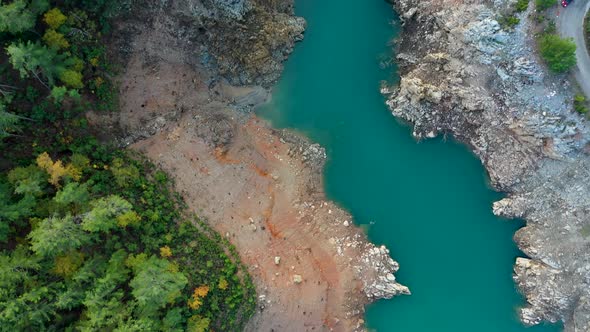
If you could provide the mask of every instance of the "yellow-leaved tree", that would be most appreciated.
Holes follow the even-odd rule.
[[[67,18],[61,11],[61,10],[57,8],[53,8],[45,13],[43,19],[46,24],[51,28],[55,30],[56,29],[57,29],[66,22]]]
[[[50,177],[48,181],[53,185],[60,188],[60,182],[65,176],[69,176],[75,181],[79,181],[82,175],[82,169],[76,165],[72,162],[64,166],[61,160],[53,161],[51,157],[45,152],[37,156],[36,162],[38,167],[42,169],[48,173]]]

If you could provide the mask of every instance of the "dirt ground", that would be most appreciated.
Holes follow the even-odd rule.
[[[257,119],[253,117],[244,124],[233,123],[236,133],[226,151],[209,146],[196,132],[192,116],[188,115],[179,122],[156,136],[134,144],[133,148],[141,151],[174,176],[179,191],[183,194],[191,209],[206,219],[217,231],[226,236],[236,245],[244,262],[250,269],[256,283],[262,309],[250,326],[253,331],[312,331],[332,327],[336,330],[349,331],[356,321],[346,321],[346,291],[361,288],[344,258],[339,256],[330,238],[343,237],[355,231],[342,225],[347,216],[331,204],[307,193],[305,166],[290,155],[291,145],[283,142]],[[294,280],[298,274],[303,278],[299,285]],[[280,257],[279,265],[275,263],[275,257]]]
[[[321,177],[325,156],[323,149],[292,133],[273,130],[263,121],[240,110],[264,99],[267,91],[256,87],[233,87],[214,77],[207,70],[192,63],[185,48],[162,34],[161,30],[153,29],[138,33],[131,43],[131,51],[124,71],[120,77],[120,112],[108,115],[92,113],[88,115],[91,122],[103,128],[103,135],[121,137],[131,148],[142,152],[173,177],[177,191],[183,195],[190,208],[236,246],[244,263],[248,266],[257,288],[259,309],[247,326],[248,331],[349,331],[362,330],[364,305],[374,299],[408,292],[407,288],[396,283],[393,275],[398,266],[389,256],[389,251],[369,243],[361,230],[353,225],[350,215],[325,199]]]

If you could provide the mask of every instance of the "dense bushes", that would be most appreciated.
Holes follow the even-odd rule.
[[[571,38],[562,38],[555,34],[546,33],[541,36],[539,40],[539,47],[541,56],[547,63],[549,68],[553,71],[559,73],[567,71],[576,64],[576,45]]]

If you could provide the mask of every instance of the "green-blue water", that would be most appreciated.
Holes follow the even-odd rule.
[[[296,47],[273,94],[273,100],[258,112],[278,127],[288,127],[301,131],[326,148],[329,158],[325,172],[327,195],[352,213],[358,224],[367,225],[370,239],[391,249],[392,256],[402,264],[397,279],[411,288],[413,295],[378,302],[370,307],[367,314],[368,326],[379,331],[422,332],[449,331],[455,332],[558,331],[557,325],[526,328],[519,323],[516,308],[524,303],[512,282],[512,264],[519,253],[512,240],[513,233],[520,225],[515,221],[500,220],[491,214],[491,203],[501,197],[487,187],[485,174],[479,161],[463,146],[450,141],[434,140],[417,143],[411,137],[410,128],[397,122],[385,107],[383,98],[379,93],[379,81],[393,78],[394,68],[380,69],[380,63],[391,55],[387,42],[399,31],[389,23],[396,19],[390,7],[382,0],[296,0],[296,13],[306,18],[308,23],[305,41]]]

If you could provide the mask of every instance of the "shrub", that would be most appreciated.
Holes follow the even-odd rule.
[[[534,16],[535,22],[539,24],[544,22],[547,19],[545,15],[539,14],[535,15]]]
[[[505,16],[501,18],[500,17],[499,23],[506,29],[511,29],[513,28],[520,23],[520,19],[515,16]]]
[[[584,95],[580,94],[576,94],[574,98],[574,108],[578,113],[583,114],[587,113],[589,109],[588,108],[586,105],[586,99]]]
[[[545,34],[555,34],[557,30],[556,26],[555,21],[551,20],[544,29],[543,32]]]
[[[549,67],[553,72],[560,73],[567,71],[576,64],[576,57],[575,53],[576,49],[576,45],[572,38],[562,38],[554,34],[545,34],[541,36],[539,43],[540,52],[542,57],[547,63]]]
[[[539,11],[543,11],[551,7],[555,4],[555,1],[553,0],[535,0],[536,9]]]
[[[521,12],[525,11],[528,7],[529,0],[518,0],[516,4],[515,9],[517,12]]]

